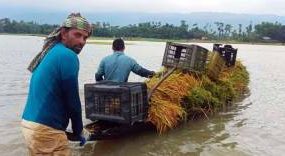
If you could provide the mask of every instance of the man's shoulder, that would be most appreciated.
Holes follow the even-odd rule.
[[[114,58],[116,56],[114,54],[110,54],[104,57],[103,58],[102,60],[109,60]]]
[[[125,55],[122,55],[123,58],[127,60],[134,61],[136,60],[130,56],[123,54]]]
[[[117,58],[119,58],[119,60],[124,61],[135,61],[133,58],[123,53],[119,55],[115,53],[111,54],[107,56],[106,56],[101,60],[104,61],[113,61]]]
[[[77,58],[77,56],[74,51],[73,51],[70,49],[66,47],[62,44],[61,43],[57,43],[51,50],[51,52],[54,52],[54,54],[65,57]]]

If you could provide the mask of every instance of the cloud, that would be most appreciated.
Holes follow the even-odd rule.
[[[28,8],[47,11],[69,11],[92,12],[114,12],[118,11],[123,12],[148,12],[152,13],[169,12],[181,13],[200,12],[221,12],[242,13],[265,14],[285,15],[285,10],[284,8],[285,4],[285,0],[198,0],[133,0],[69,0],[41,0],[43,1],[35,0],[1,0],[0,5],[9,7],[18,8]]]

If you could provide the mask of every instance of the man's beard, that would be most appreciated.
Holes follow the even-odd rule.
[[[72,47],[67,47],[69,48],[75,52],[77,54],[79,54],[81,51],[83,47],[81,46],[74,46]]]

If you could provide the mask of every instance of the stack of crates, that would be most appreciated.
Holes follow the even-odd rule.
[[[183,70],[198,72],[204,72],[208,54],[208,50],[200,46],[196,45],[179,44],[177,43],[167,42],[166,45],[165,51],[162,63],[163,66],[172,68],[176,67]]]
[[[145,83],[125,82],[121,83],[115,82],[107,81],[103,82],[88,84],[84,84],[85,106],[86,118],[93,121],[98,120],[109,121],[119,123],[132,125],[133,123],[142,121],[146,120],[148,108],[147,91],[147,87]]]
[[[234,48],[230,45],[224,45],[224,47],[222,47],[222,44],[214,44],[213,47],[213,51],[215,51],[219,53],[224,59],[227,67],[230,67],[235,65],[237,53],[237,49]]]

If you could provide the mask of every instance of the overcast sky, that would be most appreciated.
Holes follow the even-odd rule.
[[[28,8],[33,9],[47,11],[64,11],[97,12],[114,12],[118,11],[123,12],[138,12],[161,13],[169,12],[174,13],[179,13],[202,12],[221,12],[238,13],[261,14],[269,14],[280,15],[285,16],[285,0],[0,0],[0,6],[8,8],[18,8],[20,11]]]

